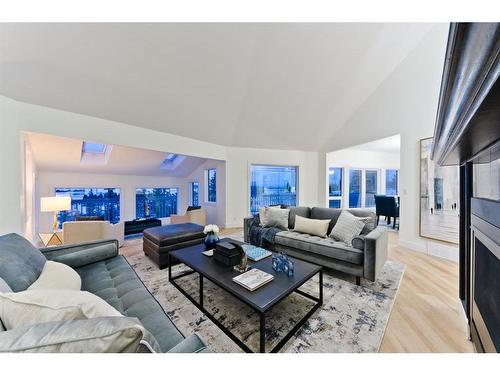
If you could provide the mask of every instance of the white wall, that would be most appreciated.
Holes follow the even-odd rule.
[[[37,168],[34,159],[31,146],[27,138],[23,137],[21,140],[22,144],[21,143],[22,152],[21,150],[22,182],[22,196],[21,203],[22,207],[21,211],[22,215],[22,229],[25,234],[26,238],[33,239],[38,231],[38,223],[36,219],[36,215],[38,210],[38,206],[36,197],[37,193]]]
[[[56,187],[75,187],[120,188],[120,218],[122,221],[135,219],[135,189],[139,187],[146,187],[150,188],[161,187],[179,188],[178,205],[178,214],[184,214],[188,204],[186,182],[185,178],[146,176],[108,175],[43,171],[39,171],[38,176],[38,187],[37,202],[43,196],[53,196]],[[36,212],[39,219],[39,227],[40,231],[45,232],[50,231],[53,217],[51,213],[44,213]]]
[[[401,202],[399,240],[401,245],[412,249],[455,260],[458,260],[458,252],[455,246],[449,246],[442,243],[424,239],[419,236],[419,140],[433,135],[448,33],[448,23],[435,26],[419,45],[393,72],[351,117],[339,133],[335,143],[330,150],[336,150],[390,136],[400,133],[401,139],[400,180]]]
[[[243,222],[243,218],[249,215],[249,169],[251,164],[259,164],[293,166],[299,166],[298,205],[315,206],[319,205],[318,193],[320,155],[316,152],[311,152],[242,148],[231,148],[227,148],[226,173],[226,199],[227,204],[226,209],[226,225],[229,227],[241,227]]]
[[[207,160],[186,178],[186,185],[189,192],[188,196],[188,200],[191,205],[191,188],[190,183],[195,181],[199,183],[199,205],[200,205],[207,210],[207,224],[216,224],[221,227],[226,227],[226,169],[224,161],[211,160]],[[205,170],[216,168],[216,202],[207,202],[205,198],[207,182],[205,176]]]
[[[384,194],[385,192],[385,171],[388,169],[400,169],[400,154],[396,153],[369,151],[353,149],[344,149],[338,151],[327,153],[327,162],[328,168],[333,167],[340,167],[344,168],[343,183],[343,191],[344,193],[342,199],[343,203],[342,207],[348,207],[348,188],[349,184],[348,177],[348,172],[350,168],[357,169],[355,168],[363,169],[367,168],[372,169],[376,169],[379,171],[378,182],[379,193]],[[325,193],[328,200],[328,189]],[[328,179],[326,183],[328,186]]]
[[[212,159],[224,160],[226,155],[225,147],[205,142],[137,127],[130,125],[30,104],[19,102],[0,95],[0,149],[2,153],[0,160],[0,176],[2,180],[0,187],[0,233],[15,232],[25,234],[24,215],[23,171],[24,155],[22,140],[22,131],[28,131],[81,139],[87,139],[98,142],[168,152],[178,153]]]

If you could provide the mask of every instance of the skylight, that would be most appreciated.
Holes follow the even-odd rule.
[[[172,162],[177,158],[178,154],[175,154],[171,153],[167,155],[165,159],[165,162]]]
[[[82,151],[88,153],[93,153],[102,154],[104,153],[106,149],[106,145],[104,144],[85,141],[83,143]]]

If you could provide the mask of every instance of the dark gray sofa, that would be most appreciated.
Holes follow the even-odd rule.
[[[26,289],[37,279],[46,260],[50,260],[64,263],[75,269],[82,279],[82,290],[87,291],[99,296],[127,317],[137,318],[156,340],[162,352],[187,352],[192,353],[206,351],[206,345],[196,334],[187,338],[180,332],[153,296],[148,291],[127,261],[123,256],[118,255],[118,242],[114,240],[100,241],[47,248],[38,250],[28,241],[19,235],[13,233],[0,236],[0,276],[15,293]],[[16,340],[15,330],[5,331],[0,330],[0,351],[8,351],[8,340]],[[75,328],[81,327],[81,322],[75,321]],[[46,331],[46,327],[41,327],[40,332]],[[146,348],[138,348],[140,352]]]
[[[329,235],[337,220],[342,210],[338,209],[318,207],[285,207],[290,209],[288,224],[288,229],[276,233],[273,245],[267,242],[262,245],[276,251],[282,251],[291,256],[356,276],[356,282],[359,286],[361,277],[374,282],[387,260],[388,242],[387,230],[382,227],[376,227],[376,216],[374,212],[366,209],[352,209],[346,210],[358,217],[373,217],[371,221],[365,225],[361,234],[353,240],[352,247],[342,242],[336,241],[329,237],[324,238],[293,231],[296,215],[312,219],[331,220],[327,234]],[[250,230],[261,230],[259,215],[244,219],[244,241],[251,243]],[[261,244],[252,243],[256,246]]]

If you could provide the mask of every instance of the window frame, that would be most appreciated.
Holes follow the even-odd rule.
[[[333,166],[329,166],[328,169],[328,187],[327,191],[328,201],[328,206],[330,209],[330,202],[333,201],[338,201],[341,203],[340,204],[339,208],[343,208],[344,204],[343,200],[344,198],[344,192],[345,174],[344,167]],[[329,190],[330,186],[329,178],[330,174],[330,170],[332,170],[333,169],[340,169],[341,175],[341,182],[340,184],[341,192],[340,196],[330,196]]]
[[[374,206],[366,206],[366,171],[375,171],[377,174],[377,181],[376,194],[380,194],[382,190],[381,181],[381,169],[375,168],[346,167],[346,169],[349,173],[345,173],[346,177],[346,185],[347,189],[346,192],[347,202],[346,207],[351,208],[366,208],[371,209],[376,207]],[[350,190],[350,170],[361,170],[360,203],[360,207],[350,207],[349,200]]]
[[[217,168],[215,167],[213,168],[209,168],[205,169],[204,174],[204,199],[205,203],[210,204],[216,204],[217,202]],[[210,171],[214,171],[215,173],[215,199],[216,200],[212,201],[209,200],[210,196],[209,191],[209,185]]]
[[[199,182],[195,180],[196,181],[192,181],[189,183],[190,187],[190,201],[188,205],[189,206],[196,206],[200,206],[200,186]],[[194,184],[197,184],[197,204],[195,205],[194,202]]]
[[[61,184],[63,185],[55,185],[51,186],[52,191],[54,192],[54,196],[56,196],[56,190],[59,189],[115,189],[119,190],[119,221],[116,223],[123,221],[123,202],[124,188],[120,185],[116,185],[113,187],[99,185],[95,186],[95,185],[90,186],[86,185],[75,186],[67,185]],[[62,227],[62,222],[60,222],[60,226]]]
[[[400,170],[395,168],[386,168],[384,174],[384,193],[385,195],[396,196],[396,197],[399,196],[400,190],[399,183],[400,185]],[[389,171],[396,171],[396,194],[388,194],[387,191],[387,172]]]
[[[176,213],[171,213],[174,214],[178,214],[179,212],[179,207],[180,201],[179,203],[181,190],[179,187],[173,186],[169,187],[161,186],[136,186],[134,189],[134,213],[135,219],[139,218],[137,214],[137,190],[140,189],[176,189],[177,191]],[[159,219],[164,217],[154,217]]]
[[[300,166],[298,165],[271,164],[265,163],[250,163],[249,161],[247,169],[248,173],[247,174],[247,213],[252,216],[251,209],[251,193],[252,171],[252,167],[258,166],[265,167],[276,167],[295,168],[296,172],[296,181],[295,188],[296,202],[296,206],[300,206]]]

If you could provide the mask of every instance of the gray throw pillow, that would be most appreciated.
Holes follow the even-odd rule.
[[[336,240],[344,242],[347,246],[352,246],[352,242],[354,238],[360,234],[365,224],[370,218],[357,217],[346,211],[342,211],[337,221],[330,234],[330,236]]]
[[[283,209],[279,208],[269,207],[266,211],[265,218],[263,224],[264,227],[275,227],[280,228],[285,230],[289,228],[288,227],[289,209]]]
[[[39,277],[46,261],[45,256],[27,240],[18,234],[12,233],[6,235],[0,236],[0,277],[4,279],[13,291],[17,292],[25,290]]]

